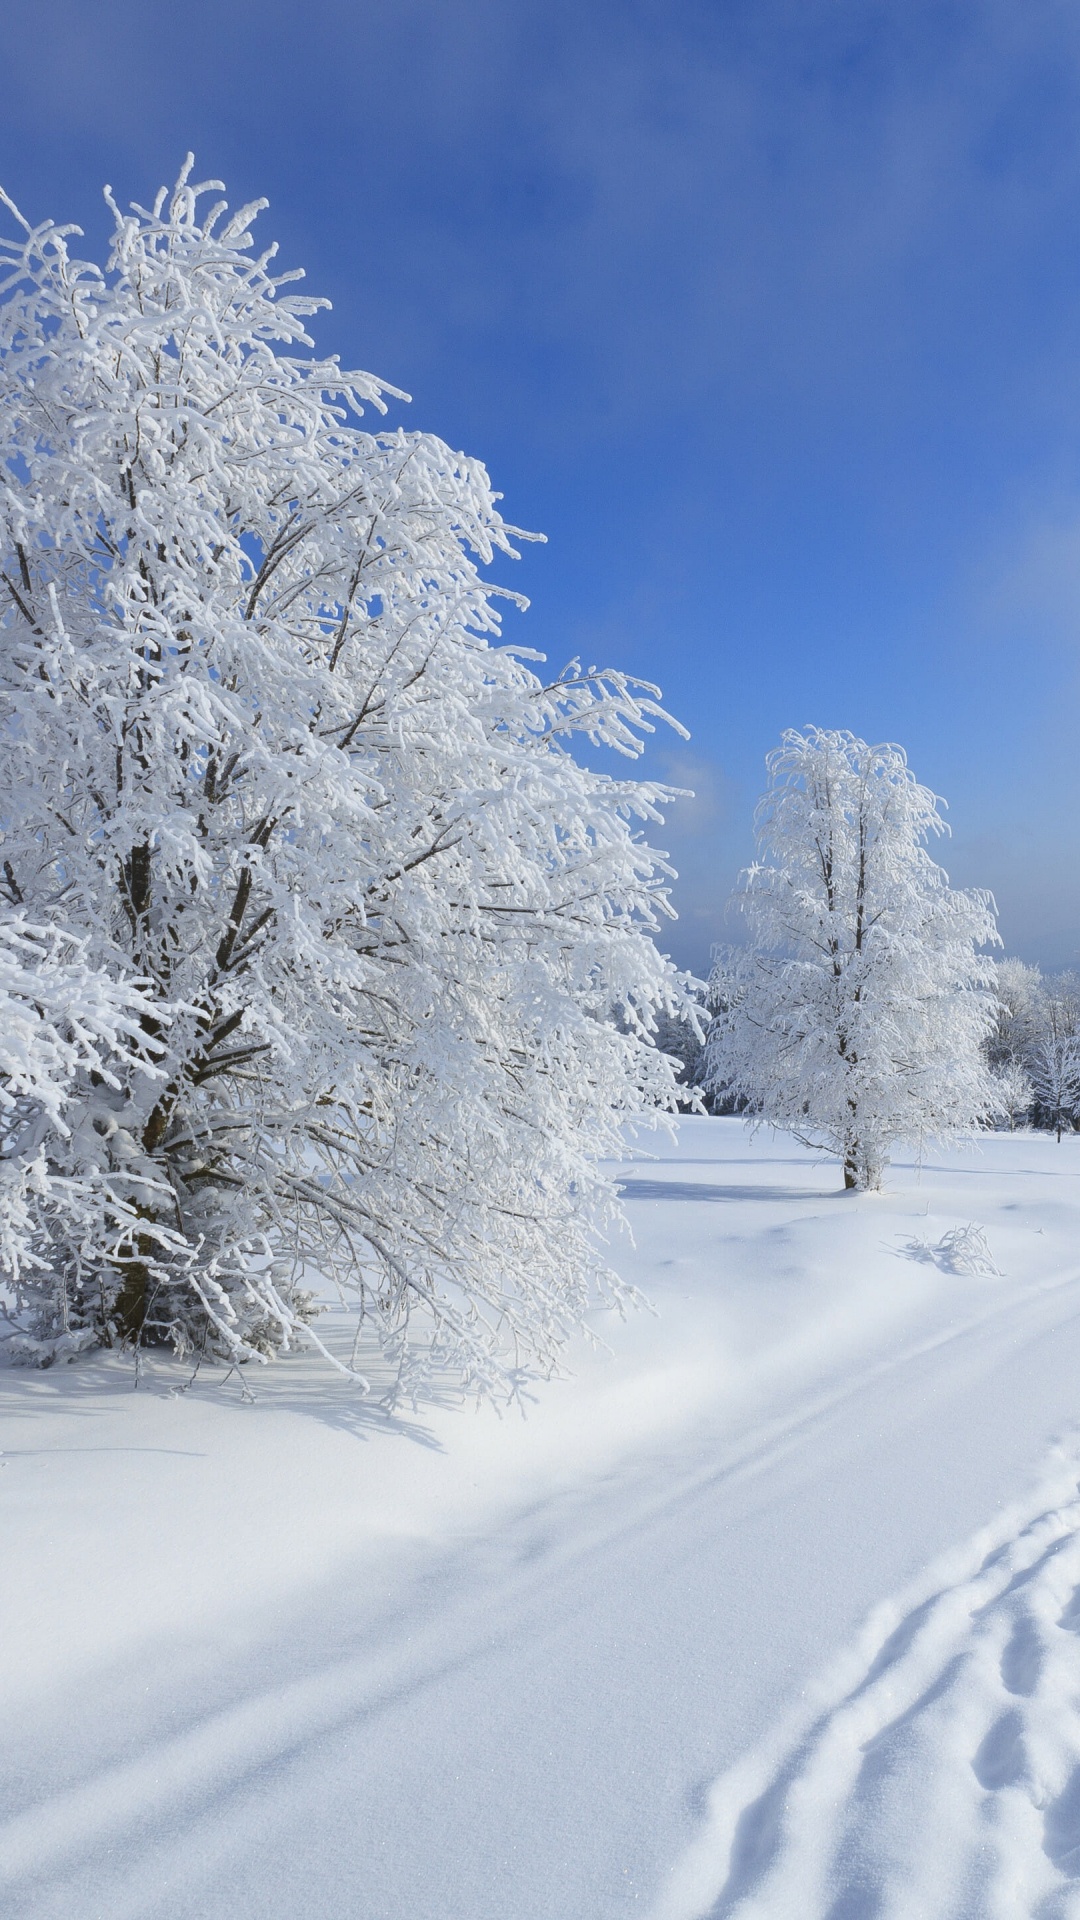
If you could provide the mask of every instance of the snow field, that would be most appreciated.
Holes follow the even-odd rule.
[[[149,1364],[135,1393],[129,1368],[107,1355],[51,1372],[0,1374],[0,1883],[4,1912],[23,1920],[296,1920],[615,1920],[737,1914],[779,1920],[996,1920],[1006,1914],[1065,1920],[1080,1889],[1080,1632],[1076,1424],[1080,1409],[1080,1141],[1006,1135],[895,1168],[885,1195],[842,1196],[836,1165],[736,1121],[689,1120],[622,1168],[636,1243],[614,1257],[658,1311],[597,1322],[607,1348],[575,1348],[572,1377],[539,1387],[527,1419],[430,1401],[390,1422],[313,1357],[246,1372],[254,1403],[229,1379]],[[955,1271],[956,1229],[981,1232],[996,1272]]]

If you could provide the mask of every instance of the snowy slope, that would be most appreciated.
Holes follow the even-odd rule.
[[[598,1327],[610,1350],[574,1352],[574,1377],[541,1387],[527,1421],[446,1405],[391,1423],[308,1358],[259,1373],[249,1404],[235,1375],[196,1380],[158,1362],[141,1379],[108,1357],[57,1374],[0,1374],[0,1805],[3,1912],[38,1917],[362,1916],[364,1920],[688,1920],[703,1914],[862,1920],[1069,1914],[1080,1883],[1080,1528],[1074,1424],[1080,1416],[1080,1140],[991,1135],[975,1149],[895,1167],[885,1196],[841,1196],[835,1166],[736,1121],[692,1120],[623,1169],[637,1244],[616,1254],[658,1310]],[[952,1272],[942,1237],[971,1221],[981,1226],[999,1274]]]

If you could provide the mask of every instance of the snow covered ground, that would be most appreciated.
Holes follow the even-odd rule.
[[[1080,1139],[989,1135],[975,1148],[896,1165],[884,1196],[842,1196],[835,1165],[736,1121],[694,1120],[624,1168],[637,1246],[616,1255],[658,1310],[599,1326],[609,1351],[575,1350],[573,1377],[540,1388],[527,1420],[448,1405],[391,1421],[308,1357],[260,1372],[246,1401],[238,1374],[187,1376],[156,1361],[133,1392],[130,1366],[103,1356],[58,1373],[0,1373],[0,1907],[10,1916],[71,1920],[268,1920],[701,1920],[986,1920],[1080,1916]],[[977,1225],[998,1272],[965,1272],[948,1234]]]

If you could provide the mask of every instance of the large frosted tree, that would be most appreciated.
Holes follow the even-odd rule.
[[[840,1155],[848,1188],[878,1187],[893,1143],[946,1134],[984,1119],[996,1100],[982,1045],[995,1021],[991,964],[977,949],[998,939],[990,894],[954,889],[927,850],[928,839],[945,831],[936,796],[917,782],[898,746],[871,746],[847,732],[813,728],[788,732],[767,759],[769,782],[755,819],[762,859],[744,873],[735,900],[748,928],[746,949],[720,957],[711,987],[716,1014],[709,1044],[709,1080],[714,1090],[745,1101],[766,1119]]]
[[[0,990],[19,1011],[21,1042],[0,1053],[0,1251],[24,1313],[23,1352],[45,1359],[89,1342],[161,1339],[249,1358],[286,1347],[312,1320],[311,1288],[336,1282],[399,1367],[451,1365],[479,1389],[511,1390],[524,1367],[547,1365],[592,1298],[616,1287],[599,1247],[617,1200],[598,1160],[618,1143],[622,1121],[672,1104],[674,1065],[650,1042],[656,1010],[679,1008],[685,988],[652,943],[669,871],[640,837],[664,790],[589,770],[571,754],[576,736],[632,756],[658,713],[651,687],[574,665],[552,678],[500,637],[499,594],[477,567],[515,549],[483,467],[424,433],[366,430],[358,417],[394,390],[316,355],[304,324],[314,310],[251,244],[256,205],[235,214],[185,174],[149,208],[120,212],[104,269],[72,255],[73,228],[28,225],[10,204],[0,311]]]

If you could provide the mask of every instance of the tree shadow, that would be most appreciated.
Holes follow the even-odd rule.
[[[436,1385],[410,1396],[408,1409],[390,1404],[391,1370],[366,1354],[361,1367],[373,1389],[365,1394],[360,1384],[335,1372],[319,1353],[307,1350],[277,1357],[265,1367],[204,1360],[197,1367],[164,1351],[143,1352],[137,1362],[131,1354],[96,1350],[62,1367],[39,1369],[0,1363],[0,1418],[23,1431],[40,1415],[61,1411],[84,1423],[113,1415],[129,1398],[182,1399],[190,1403],[226,1407],[256,1421],[268,1412],[296,1414],[361,1440],[391,1433],[438,1452],[445,1450],[423,1414],[463,1405],[466,1396],[455,1384]],[[22,1453],[102,1451],[185,1452],[189,1449],[113,1445],[97,1447],[90,1443],[85,1447],[24,1447],[5,1445],[2,1451],[9,1458]]]
[[[999,1171],[984,1160],[976,1165],[939,1165],[925,1161],[892,1159],[889,1163],[890,1171],[913,1173],[918,1175],[933,1174],[949,1178],[974,1177],[985,1179],[995,1177]],[[1031,1167],[1021,1168],[1009,1167],[1008,1172],[1009,1179],[1034,1177],[1057,1178],[1060,1170],[1054,1167],[1048,1168]]]
[[[619,1182],[620,1197],[630,1200],[694,1201],[711,1203],[757,1201],[779,1201],[803,1204],[835,1198],[842,1195],[842,1189],[762,1184],[723,1185],[650,1179],[624,1179]]]
[[[765,1155],[736,1157],[728,1156],[692,1156],[676,1153],[666,1156],[644,1152],[628,1154],[621,1160],[608,1160],[608,1164],[623,1165],[630,1161],[645,1165],[662,1166],[705,1166],[716,1167],[721,1164],[726,1167],[796,1166],[806,1170],[825,1163],[836,1166],[835,1156],[828,1155],[827,1150],[810,1148],[803,1154],[795,1156]]]

